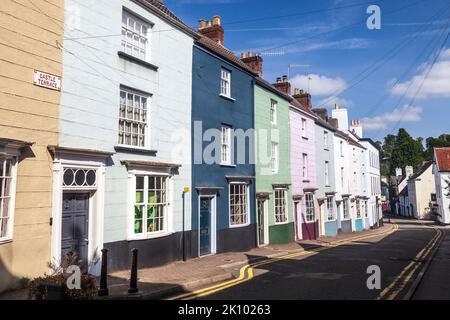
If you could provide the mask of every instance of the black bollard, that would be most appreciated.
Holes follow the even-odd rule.
[[[102,254],[101,271],[100,288],[97,294],[101,297],[107,296],[109,295],[109,291],[107,283],[107,255],[108,251],[107,249],[103,249],[101,250]]]
[[[130,283],[130,287],[128,291],[129,294],[134,294],[138,292],[139,292],[137,284],[137,275],[138,265],[137,267],[138,261],[138,249],[133,249],[132,252],[132,263],[131,272]]]

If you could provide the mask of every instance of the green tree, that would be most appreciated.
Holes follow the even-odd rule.
[[[434,148],[439,147],[450,147],[450,134],[443,134],[438,137],[439,138],[430,137],[426,139],[426,149],[423,156],[425,160],[432,160],[434,156]]]
[[[414,167],[414,169],[418,169],[423,161],[423,149],[422,139],[420,138],[416,140],[412,138],[408,132],[405,129],[401,128],[398,133],[393,145],[391,157],[391,175],[393,175],[395,171],[395,168],[404,168],[409,165]]]

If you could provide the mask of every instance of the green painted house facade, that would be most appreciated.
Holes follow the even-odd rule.
[[[256,185],[257,201],[258,241],[259,245],[288,243],[294,241],[294,228],[291,186],[290,149],[290,126],[289,122],[290,96],[285,95],[268,83],[261,79],[257,79],[255,85],[255,118],[256,140]]]

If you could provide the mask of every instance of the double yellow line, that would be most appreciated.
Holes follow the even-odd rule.
[[[401,272],[391,283],[391,284],[382,291],[377,298],[377,300],[394,300],[405,288],[412,279],[412,278],[418,269],[432,252],[434,248],[436,248],[443,236],[443,233],[440,229],[434,228],[436,232],[435,236],[431,239],[428,243],[415,257]]]
[[[366,236],[358,237],[336,243],[325,247],[321,247],[316,249],[289,254],[279,257],[266,260],[243,266],[240,270],[239,276],[235,279],[222,283],[192,292],[175,296],[166,300],[191,300],[207,296],[222,291],[226,289],[252,280],[254,276],[254,269],[261,266],[274,263],[280,261],[299,257],[303,256],[316,254],[323,251],[357,241],[375,237],[382,235],[388,235],[397,231],[398,229],[398,225],[394,224],[393,228],[386,232],[380,232]]]

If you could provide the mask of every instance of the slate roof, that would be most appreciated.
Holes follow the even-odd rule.
[[[237,57],[234,53],[223,46],[219,44],[213,40],[203,35],[199,34],[200,38],[195,42],[199,45],[211,51],[221,57],[227,60],[236,66],[241,68],[255,76],[259,74],[249,67]]]
[[[444,148],[435,148],[435,158],[437,166],[439,172],[450,172],[450,147],[446,147]]]
[[[413,180],[416,179],[422,175],[433,163],[433,161],[428,161],[422,165],[417,172],[410,177],[409,180]]]
[[[164,4],[157,0],[132,0],[137,3],[149,9],[163,19],[187,33],[196,39],[200,36],[197,32],[187,25],[176,15],[164,5]]]

